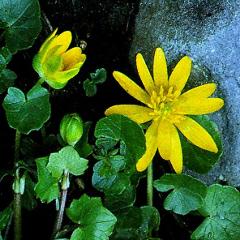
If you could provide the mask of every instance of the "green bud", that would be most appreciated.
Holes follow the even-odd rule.
[[[63,140],[68,144],[72,146],[74,146],[80,139],[83,133],[83,124],[82,120],[79,116],[78,114],[74,113],[73,114],[69,114],[65,115],[61,121],[60,126],[60,134]]]

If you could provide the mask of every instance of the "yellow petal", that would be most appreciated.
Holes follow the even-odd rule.
[[[145,104],[147,104],[150,102],[150,98],[148,94],[133,81],[128,77],[124,74],[120,72],[116,71],[114,71],[113,74],[114,77],[123,89],[130,95],[141,102]]]
[[[136,57],[136,63],[138,72],[141,80],[147,92],[151,95],[153,90],[154,90],[154,85],[152,77],[147,66],[143,57],[139,52]]]
[[[191,70],[191,59],[187,56],[185,56],[178,62],[171,75],[170,74],[169,82],[169,86],[173,86],[175,91],[178,91],[179,93],[180,94],[186,83],[189,77]]]
[[[163,159],[168,160],[170,160],[171,164],[173,168],[176,173],[181,173],[182,171],[183,164],[182,157],[182,150],[179,135],[177,131],[177,130],[173,124],[167,121],[161,121],[159,125],[158,132],[158,147],[159,153]]]
[[[174,123],[177,127],[187,139],[200,148],[216,153],[218,152],[218,148],[217,148],[216,144],[213,139],[207,131],[200,125],[197,122],[190,118],[185,116],[179,123]]]
[[[136,165],[137,171],[141,172],[145,170],[150,164],[157,150],[157,146],[158,128],[158,121],[153,121],[153,122],[147,130],[146,135],[145,133],[146,141],[146,151],[144,155],[139,159]]]
[[[51,43],[50,48],[52,48],[56,46],[61,46],[58,50],[58,54],[61,54],[65,52],[68,48],[72,40],[72,35],[70,31],[65,31],[63,32],[59,35],[55,37]]]
[[[165,88],[166,87],[168,86],[168,79],[167,64],[164,52],[163,51],[161,48],[157,48],[155,51],[153,67],[153,72],[155,85],[159,88],[162,84]]]
[[[216,89],[216,84],[214,83],[209,83],[201,86],[196,87],[182,94],[179,98],[179,100],[183,100],[185,101],[189,99],[196,98],[207,98],[211,96],[214,92]]]
[[[153,111],[149,108],[143,106],[133,105],[116,105],[109,108],[105,111],[105,115],[118,114],[125,115],[131,119],[139,124],[147,122],[153,119],[153,118],[154,117],[149,114]]]
[[[166,121],[161,121],[159,125],[158,132],[158,140],[157,138],[158,144],[158,150],[161,157],[166,160],[170,160],[171,152],[171,126],[169,125],[173,125],[170,122]]]
[[[179,135],[176,128],[172,124],[171,131],[171,155],[170,159],[171,165],[172,165],[175,172],[179,174],[182,172],[183,164],[182,149],[180,140]]]
[[[217,111],[223,107],[224,103],[224,102],[222,99],[218,98],[191,98],[193,99],[189,99],[186,101],[180,100],[182,101],[177,101],[174,105],[174,109],[175,113],[179,114],[198,115],[211,113]]]
[[[82,52],[81,48],[77,47],[74,47],[69,50],[62,55],[64,67],[64,70],[66,70],[70,69],[76,65],[76,64],[80,62],[84,62],[86,58],[86,55],[84,54],[82,54]]]
[[[56,33],[57,33],[58,29],[55,29],[50,35],[44,42],[41,46],[40,51],[42,51],[48,44],[50,40],[54,37],[55,37]]]

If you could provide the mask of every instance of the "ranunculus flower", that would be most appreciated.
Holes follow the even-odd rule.
[[[116,114],[120,114],[125,115],[139,124],[151,121],[151,123],[147,130],[145,135],[146,139],[146,152],[138,161],[136,166],[138,171],[144,171],[149,165],[158,149],[162,158],[170,161],[176,173],[181,173],[183,166],[182,148],[179,136],[178,130],[193,144],[201,148],[212,152],[217,153],[218,149],[215,142],[208,132],[188,115],[200,115],[214,112],[220,109],[224,104],[223,100],[219,98],[209,98],[216,89],[216,84],[210,83],[194,88],[186,92],[182,93],[191,71],[191,59],[187,56],[183,57],[178,63],[169,77],[168,76],[167,65],[164,53],[161,48],[157,48],[155,52],[153,67],[153,78],[151,75],[141,54],[137,54],[136,60],[137,68],[139,75],[145,90],[140,87],[133,81],[123,73],[116,71],[113,72],[113,76],[125,91],[139,101],[147,106],[142,106],[130,104],[118,105],[113,106],[107,109],[105,115]]]
[[[47,82],[52,88],[57,89],[61,89],[66,85],[68,81],[79,73],[81,67],[86,59],[86,55],[82,54],[82,50],[78,47],[74,47],[68,50],[70,44],[72,40],[72,35],[70,31],[66,31],[61,33],[62,34],[56,36],[57,28],[45,41],[42,45],[39,51],[35,56],[33,60],[33,66],[34,70],[38,73],[42,81]]]

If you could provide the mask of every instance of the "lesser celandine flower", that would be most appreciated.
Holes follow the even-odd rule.
[[[74,47],[68,50],[70,44],[72,40],[72,35],[70,31],[66,31],[61,33],[62,34],[56,36],[57,28],[45,41],[42,45],[38,53],[34,58],[33,62],[33,66],[35,70],[39,75],[42,81],[46,81],[52,88],[56,89],[60,89],[64,87],[70,79],[77,75],[86,58],[86,54],[82,54],[82,50],[78,47]]]
[[[137,69],[145,90],[144,90],[128,77],[122,73],[117,71],[113,71],[113,76],[125,91],[139,101],[147,106],[132,105],[116,105],[107,109],[105,115],[116,114],[120,114],[125,115],[139,124],[151,121],[151,125],[148,128],[145,135],[146,139],[146,152],[138,161],[136,166],[138,171],[144,171],[151,162],[157,150],[157,148],[162,158],[170,161],[176,173],[181,173],[183,166],[182,150],[178,130],[192,143],[200,148],[216,153],[218,152],[218,148],[209,133],[188,115],[200,115],[214,112],[220,109],[224,103],[222,99],[218,98],[210,98],[217,86],[213,83],[209,83],[192,89],[181,94],[182,91],[189,77],[191,69],[191,59],[187,56],[183,57],[178,63],[169,77],[168,76],[167,65],[164,53],[161,48],[157,48],[155,52],[153,67],[153,78],[151,75],[141,54],[137,54],[136,59]]]

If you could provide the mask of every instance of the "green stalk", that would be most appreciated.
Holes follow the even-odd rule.
[[[147,203],[149,206],[153,206],[153,170],[152,163],[148,166],[147,173]]]
[[[14,192],[14,239],[17,240],[21,240],[21,236],[22,234],[21,232],[22,228],[21,209],[21,193],[17,192]],[[15,181],[19,179],[18,167],[18,163],[19,157],[20,149],[21,133],[17,130],[16,129],[15,140],[15,145],[14,164],[14,168],[16,169],[15,180]]]

